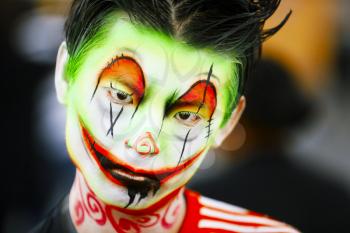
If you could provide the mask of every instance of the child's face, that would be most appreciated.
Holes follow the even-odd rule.
[[[66,101],[68,111],[67,124],[67,144],[71,158],[86,180],[89,186],[104,202],[122,207],[128,206],[129,209],[143,209],[156,203],[169,194],[185,185],[195,172],[207,152],[222,129],[221,124],[224,119],[224,113],[232,110],[227,108],[229,101],[235,101],[231,96],[236,96],[238,80],[235,74],[236,68],[232,58],[209,50],[196,49],[160,33],[137,26],[124,19],[118,19],[108,32],[102,43],[96,42],[88,52],[85,59],[79,64],[79,70],[74,78],[69,84]]]

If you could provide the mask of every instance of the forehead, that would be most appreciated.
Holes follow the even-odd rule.
[[[91,48],[86,54],[84,61],[79,63],[86,68],[92,66],[101,68],[107,64],[114,57],[122,54],[126,55],[130,55],[142,64],[142,68],[147,75],[153,79],[162,79],[166,78],[177,79],[184,81],[190,78],[194,75],[198,75],[202,73],[207,73],[211,65],[214,64],[214,69],[213,76],[220,78],[221,82],[233,76],[234,59],[226,55],[217,53],[209,49],[199,49],[188,45],[180,40],[168,36],[164,34],[142,26],[131,23],[126,17],[114,15],[112,22],[107,24],[102,30],[106,31],[102,38],[93,38],[89,43],[93,46],[87,45]]]

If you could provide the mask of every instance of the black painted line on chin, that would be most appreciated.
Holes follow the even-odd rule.
[[[136,194],[131,192],[130,193],[130,189],[128,192],[129,200],[128,204],[124,207],[126,209],[127,208],[134,202]]]

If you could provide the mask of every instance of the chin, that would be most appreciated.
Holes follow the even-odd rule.
[[[102,172],[97,170],[93,171],[89,170],[84,172],[79,170],[79,176],[84,180],[87,185],[89,190],[99,198],[104,204],[119,208],[121,210],[131,210],[140,211],[153,209],[155,210],[161,207],[176,196],[183,188],[186,182],[184,181],[183,176],[178,177],[174,177],[174,184],[172,181],[159,187],[159,188],[155,194],[153,190],[149,191],[146,196],[143,197],[142,194],[138,193],[133,197],[130,197],[130,189],[126,187],[118,185],[108,179]]]

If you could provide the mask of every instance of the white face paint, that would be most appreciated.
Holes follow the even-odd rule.
[[[192,177],[215,138],[221,132],[220,125],[223,120],[225,111],[230,111],[226,106],[228,99],[228,92],[237,91],[237,83],[233,58],[204,49],[196,49],[151,30],[135,26],[126,20],[118,19],[114,25],[110,27],[104,42],[96,45],[89,50],[85,59],[80,62],[79,70],[74,77],[67,77],[74,80],[69,83],[66,101],[68,111],[67,124],[67,144],[71,158],[77,167],[82,173],[91,189],[107,204],[134,209],[143,209],[155,204],[184,185]]]

